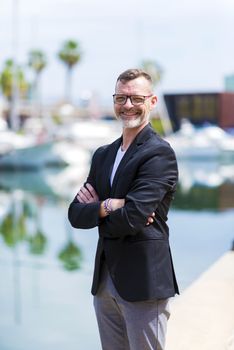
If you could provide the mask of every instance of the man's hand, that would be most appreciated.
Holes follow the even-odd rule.
[[[86,185],[80,188],[80,189],[77,195],[77,199],[78,199],[80,203],[89,203],[98,202],[99,200],[99,198],[95,190],[90,183],[86,183]]]
[[[146,225],[147,226],[153,223],[155,219],[155,212],[154,212],[148,217]]]
[[[98,202],[99,198],[95,190],[90,183],[86,183],[86,185],[80,188],[80,189],[77,195],[77,199],[78,199],[80,203],[89,203]],[[118,209],[123,207],[125,204],[125,199],[121,199],[111,198],[111,207],[112,211],[114,211]],[[155,219],[155,212],[154,212],[148,217],[146,225],[147,226],[153,223]],[[104,217],[108,215],[104,209],[104,202],[101,203],[100,212],[100,217]]]

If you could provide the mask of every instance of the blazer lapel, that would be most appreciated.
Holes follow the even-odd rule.
[[[111,194],[113,194],[115,190],[116,185],[121,174],[125,167],[125,166],[134,155],[144,143],[150,136],[151,135],[153,131],[150,124],[149,124],[145,126],[145,127],[136,137],[125,153],[118,167],[114,177],[111,189]],[[111,170],[112,172],[113,164],[112,166]]]
[[[104,163],[100,165],[102,168],[102,177],[101,181],[102,187],[102,194],[103,198],[108,198],[111,190],[110,179],[116,155],[117,152],[120,146],[122,141],[122,137],[121,137],[115,141],[108,147],[108,151],[106,156],[103,162]]]

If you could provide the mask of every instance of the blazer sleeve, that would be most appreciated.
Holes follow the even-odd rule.
[[[129,235],[134,235],[141,231],[146,225],[147,219],[152,212],[154,212],[163,200],[165,196],[171,197],[175,189],[178,177],[177,163],[173,150],[168,146],[161,145],[157,152],[142,163],[134,180],[125,198],[125,206],[110,213],[110,214],[101,224],[101,236],[108,238],[112,238],[123,237]],[[171,199],[169,202],[165,201],[167,206],[166,211],[167,213]]]
[[[71,224],[74,228],[78,228],[87,229],[92,228],[98,225],[100,220],[99,217],[100,206],[101,202],[87,203],[80,203],[76,196],[71,203],[68,210],[68,218]],[[89,174],[85,183],[83,184],[90,183],[92,186],[96,191],[96,183],[95,178],[96,170],[96,165],[99,157],[100,149],[98,149],[94,154],[91,163]]]

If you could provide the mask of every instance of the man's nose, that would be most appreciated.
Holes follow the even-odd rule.
[[[127,108],[131,108],[133,105],[129,96],[128,96],[126,101],[124,105],[125,109],[127,106]]]

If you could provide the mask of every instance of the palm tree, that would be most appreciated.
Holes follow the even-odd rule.
[[[24,98],[28,90],[28,84],[26,81],[25,76],[23,70],[20,66],[16,66],[13,60],[9,59],[5,61],[5,63],[4,67],[0,75],[0,85],[2,92],[4,96],[7,100],[9,104],[9,106],[8,117],[12,115],[13,115],[12,110],[14,107],[14,100],[13,102],[14,94],[14,88],[17,92],[17,95]],[[13,122],[11,119],[10,123],[12,127]]]
[[[162,79],[163,74],[163,70],[161,66],[155,61],[149,60],[144,60],[142,63],[142,67],[144,71],[145,71],[151,76],[153,83],[154,87],[156,87],[158,83],[159,84]]]
[[[153,83],[155,89],[157,87],[159,98],[159,105],[158,109],[164,134],[166,135],[171,133],[172,132],[172,128],[171,123],[165,103],[164,99],[163,94],[160,87],[159,86],[162,80],[163,75],[163,71],[162,67],[158,64],[158,62],[151,60],[144,60],[142,63],[142,69],[148,73],[151,76]]]
[[[58,51],[58,56],[63,63],[67,66],[67,75],[66,79],[65,92],[66,100],[70,102],[71,96],[71,81],[72,71],[74,67],[80,60],[82,55],[79,43],[73,40],[67,40],[63,45],[59,52]]]
[[[7,98],[8,101],[11,101],[13,94],[13,80],[14,68],[14,64],[13,60],[9,59],[5,61],[5,65],[1,74],[0,75],[0,84],[3,95]],[[20,96],[23,97],[25,96],[28,88],[28,84],[25,79],[24,73],[21,67],[18,66],[16,70],[16,78],[17,86]]]
[[[28,63],[29,67],[34,71],[35,75],[33,86],[33,94],[35,99],[38,103],[40,106],[40,99],[39,94],[40,96],[39,87],[39,80],[42,72],[46,66],[47,65],[47,61],[46,56],[43,51],[39,50],[32,50],[29,52],[29,56]]]

